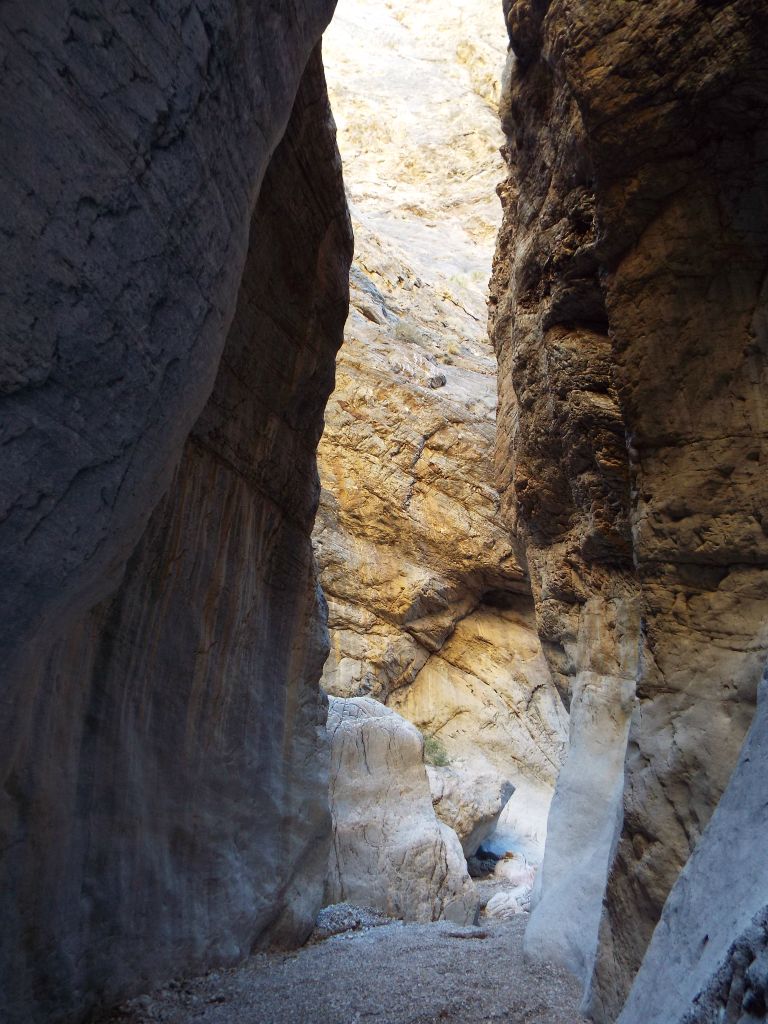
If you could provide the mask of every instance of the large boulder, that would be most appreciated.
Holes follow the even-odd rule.
[[[448,766],[437,766],[427,765],[427,772],[433,804],[438,818],[454,830],[460,839],[465,856],[469,858],[494,831],[502,811],[514,791],[512,784],[501,780],[496,773],[477,774]]]
[[[331,745],[330,793],[333,834],[325,896],[326,904],[350,902],[373,907],[407,921],[426,921],[444,918],[463,924],[472,920],[477,902],[458,836],[434,814],[423,758],[423,739],[417,729],[396,713],[371,698],[329,698],[328,728]]]

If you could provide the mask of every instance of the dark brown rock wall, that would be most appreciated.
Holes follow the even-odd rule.
[[[299,942],[310,930],[321,899],[330,833],[327,799],[326,703],[317,684],[328,645],[309,541],[319,491],[314,455],[347,309],[351,236],[319,48],[308,61],[285,135],[268,163],[251,223],[244,270],[220,365],[209,345],[208,358],[172,356],[176,382],[198,392],[218,370],[212,394],[191,430],[165,496],[154,509],[115,592],[71,624],[69,615],[26,648],[25,702],[17,701],[13,742],[4,752],[0,1018],[11,1023],[68,1020],[175,973],[237,960],[261,942]],[[152,375],[154,352],[182,342],[190,321],[171,319],[158,335],[155,323],[132,339],[133,351]],[[238,232],[236,205],[226,214],[232,181],[215,179],[220,153],[202,175],[224,194],[210,211],[209,232]],[[178,398],[165,407],[154,396],[151,414],[167,434],[179,435]],[[210,239],[196,255],[198,273],[233,254]],[[76,536],[100,529],[80,505],[66,520]],[[281,60],[279,47],[246,73],[266,82]],[[131,441],[135,474],[152,473],[153,457]],[[229,152],[240,176],[252,160],[243,137]],[[82,411],[84,440],[100,444],[99,424]],[[187,195],[188,231],[205,210]],[[197,306],[196,289],[176,278],[184,302]],[[152,284],[161,307],[166,283],[174,276],[168,270]],[[229,56],[231,77],[240,72],[241,38]],[[218,118],[217,132],[237,134],[238,126]],[[231,319],[219,295],[218,330]],[[115,394],[115,417],[133,410]],[[112,546],[113,559],[128,541],[119,535]],[[137,304],[148,279],[133,283]],[[292,26],[310,32],[311,18]]]
[[[701,834],[727,782],[753,711],[756,685],[765,661],[768,535],[764,526],[766,438],[766,273],[768,265],[766,9],[755,2],[695,3],[691,0],[647,4],[521,1],[506,6],[516,61],[512,61],[504,110],[511,175],[501,191],[507,214],[497,257],[492,314],[501,375],[500,458],[510,519],[522,527],[537,593],[539,629],[554,669],[582,703],[581,675],[586,668],[636,685],[624,774],[620,837],[610,873],[590,1000],[596,1018],[611,1019],[620,1008],[671,886]],[[584,931],[564,938],[564,958],[589,978],[594,944]],[[579,643],[596,609],[600,642]],[[558,812],[567,819],[578,803],[561,801]]]

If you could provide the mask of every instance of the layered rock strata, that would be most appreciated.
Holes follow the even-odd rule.
[[[263,940],[299,941],[310,931],[320,901],[329,836],[325,702],[317,684],[327,647],[309,541],[318,492],[314,455],[347,305],[351,237],[319,51],[311,52],[331,11],[331,4],[227,4],[212,8],[106,12],[101,5],[52,5],[32,19],[28,7],[4,5],[2,16],[8,78],[3,97],[6,238],[12,302],[4,308],[2,447],[3,709],[0,1018],[13,1024],[70,1020],[174,973],[235,961]]]
[[[504,32],[501,11],[479,0],[378,3],[342,2],[324,44],[355,226],[356,253],[351,282],[351,308],[318,458],[323,488],[315,538],[323,588],[328,600],[332,647],[322,681],[329,692],[342,696],[367,694],[387,703],[443,744],[467,788],[464,801],[471,804],[473,787],[513,783],[533,804],[547,806],[566,740],[567,718],[539,651],[525,571],[509,531],[499,518],[499,497],[492,485],[495,426],[495,364],[486,334],[485,286],[499,215],[493,191],[501,171],[495,89],[503,57]]]
[[[524,575],[507,532],[497,520],[498,499],[492,488],[491,460],[495,413],[494,360],[485,335],[484,280],[499,219],[492,192],[500,167],[497,122],[488,102],[474,90],[469,65],[444,59],[445,50],[455,51],[466,33],[444,23],[465,7],[475,18],[474,40],[481,45],[480,28],[491,20],[478,3],[417,5],[403,0],[384,8],[376,2],[341,2],[324,44],[356,235],[349,318],[319,456],[323,492],[315,537],[323,585],[329,603],[332,649],[323,682],[339,694],[366,693],[385,701],[393,690],[411,682],[432,653],[489,590],[526,590]],[[496,71],[504,56],[497,48],[483,47],[477,65]],[[366,45],[374,25],[380,42],[374,49]],[[433,164],[447,160],[442,176],[434,177]],[[503,32],[500,12],[496,12],[496,28]]]
[[[679,0],[649,5],[520,0],[504,6],[512,47],[502,108],[509,175],[501,190],[505,214],[494,270],[490,318],[500,369],[499,464],[506,515],[525,541],[542,647],[571,707],[570,753],[553,802],[540,899],[529,929],[529,947],[569,962],[590,984],[588,1007],[597,1020],[613,1019],[621,1007],[669,891],[699,838],[727,782],[754,709],[756,685],[765,662],[768,538],[764,517],[766,494],[766,266],[768,262],[768,209],[765,204],[766,11],[747,0],[712,5]],[[561,903],[565,871],[574,871],[580,906]]]
[[[478,903],[457,834],[435,816],[424,761],[424,742],[418,730],[395,712],[369,697],[343,699],[329,698],[328,729],[331,747],[330,789],[333,836],[325,894],[326,904],[349,902],[377,908],[392,917],[412,922],[446,919],[465,924],[472,920]]]

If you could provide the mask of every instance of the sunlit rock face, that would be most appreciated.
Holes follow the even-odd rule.
[[[445,748],[450,766],[467,779],[467,790],[486,787],[489,774],[515,787],[509,805],[503,808],[500,827],[535,862],[541,860],[550,797],[565,751],[569,719],[550,677],[536,634],[532,605],[529,598],[508,598],[504,607],[482,604],[459,623],[440,649],[430,657],[411,685],[397,690],[390,698],[390,704],[420,727],[426,736],[437,736]]]
[[[345,696],[370,693],[443,741],[452,766],[466,779],[492,776],[523,791],[528,778],[530,806],[546,809],[565,745],[567,718],[540,651],[525,572],[509,529],[501,522],[492,461],[496,410],[495,361],[486,335],[486,284],[500,212],[494,189],[501,176],[497,100],[506,42],[501,9],[478,0],[437,2],[342,0],[323,45],[356,234],[349,317],[319,455],[323,493],[314,541],[330,615],[331,651],[322,680],[329,692]]]
[[[330,798],[333,830],[325,899],[328,904],[350,902],[379,909],[391,916],[408,921],[450,920],[463,924],[472,922],[478,902],[457,833],[435,815],[424,760],[424,741],[418,730],[401,716],[370,697],[329,698],[328,730],[331,751]]]
[[[492,284],[493,333],[500,370],[498,460],[504,513],[525,544],[543,653],[571,705],[571,750],[553,801],[540,898],[528,932],[529,949],[565,960],[591,984],[587,1006],[596,1019],[611,1020],[620,1009],[671,887],[698,840],[728,780],[754,709],[756,685],[766,659],[768,532],[766,528],[766,265],[768,254],[766,191],[766,10],[749,2],[702,4],[687,0],[642,5],[520,0],[504,5],[513,49],[502,106],[509,174],[502,195],[505,211]],[[565,871],[575,872],[580,906],[562,903]]]
[[[351,235],[317,41],[331,6],[221,3],[205,12],[115,10],[88,4],[3,9],[4,56],[17,99],[2,94],[14,171],[10,209],[2,215],[14,278],[3,328],[26,336],[20,316],[40,317],[34,339],[50,338],[51,350],[3,348],[2,484],[6,505],[1,530],[3,619],[2,770],[0,861],[0,1019],[11,1024],[80,1020],[97,1007],[177,974],[235,961],[261,941],[298,942],[307,936],[320,903],[330,834],[325,699],[317,684],[328,645],[309,540],[319,490],[314,454],[346,312]]]

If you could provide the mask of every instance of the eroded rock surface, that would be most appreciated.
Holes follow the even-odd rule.
[[[492,770],[514,784],[519,776],[553,785],[561,764],[567,729],[567,716],[553,686],[539,645],[529,599],[513,597],[504,601],[505,607],[483,605],[460,621],[438,652],[428,660],[411,685],[397,690],[390,698],[390,704],[429,734],[437,734],[455,765],[464,766],[477,772]]]
[[[323,588],[328,600],[332,650],[322,679],[329,692],[342,696],[368,694],[389,704],[443,744],[469,790],[495,776],[498,785],[531,783],[530,802],[546,806],[562,757],[568,721],[539,650],[525,570],[506,524],[501,522],[492,461],[495,430],[495,362],[486,335],[486,283],[499,212],[493,193],[502,169],[498,154],[497,85],[504,54],[503,20],[499,9],[478,0],[379,3],[341,3],[325,43],[331,93],[339,126],[356,234],[350,312],[319,456],[323,489],[315,539]],[[377,47],[366,45],[375,30]]]
[[[757,712],[731,780],[700,841],[673,888],[621,1016],[619,1024],[744,1024],[765,1019],[768,1008],[768,863],[764,855],[768,816],[765,797],[765,780],[768,775],[768,680],[763,680]]]
[[[2,904],[0,1018],[14,1024],[71,1020],[172,974],[238,960],[264,939],[296,943],[309,933],[320,904],[328,841],[326,705],[317,683],[328,646],[308,542],[318,493],[314,454],[347,306],[351,237],[319,51],[309,55],[331,10],[331,4],[264,5],[227,2],[204,10],[165,5],[163,12],[56,4],[35,12],[12,3],[1,10],[9,82],[20,86],[3,155],[14,171],[3,183],[11,301],[3,314],[4,337],[48,339],[7,362],[2,414],[2,586],[3,682]]]
[[[473,920],[477,900],[457,834],[435,816],[423,758],[423,740],[417,729],[395,712],[369,697],[346,698],[329,698],[328,728],[331,746],[330,792],[333,835],[325,897],[326,904],[348,902],[370,906],[406,921],[427,921],[445,918],[463,924]]]
[[[571,706],[570,753],[553,802],[541,900],[533,915],[528,943],[573,965],[591,985],[589,1007],[596,1019],[612,1020],[620,1009],[669,891],[698,840],[727,782],[753,711],[756,685],[765,662],[768,538],[766,527],[766,265],[768,261],[768,209],[766,205],[766,10],[746,0],[711,5],[681,0],[645,5],[519,0],[504,5],[513,49],[502,107],[509,177],[501,191],[505,212],[492,285],[492,325],[500,371],[499,466],[506,519],[524,538],[543,650]],[[561,880],[568,861],[585,898],[563,913]]]
[[[428,765],[427,772],[433,805],[437,816],[457,833],[466,857],[473,855],[482,843],[495,829],[500,815],[514,791],[512,784],[504,781],[495,773],[481,775],[446,766],[442,767]]]
[[[476,0],[463,4],[342,2],[324,43],[331,91],[344,159],[356,237],[350,313],[319,457],[323,490],[316,539],[322,582],[329,604],[332,650],[323,681],[338,694],[366,693],[385,701],[393,689],[408,683],[488,588],[525,589],[524,576],[505,528],[495,520],[499,501],[492,487],[491,459],[495,412],[495,363],[485,335],[484,282],[499,218],[492,191],[500,170],[498,124],[486,99],[475,92],[470,67],[484,68],[488,76],[500,69],[502,21],[497,10],[495,46],[482,46],[482,27],[494,21]],[[453,58],[465,34],[452,22],[463,9],[477,27],[471,36],[482,49],[468,66]],[[366,44],[374,27],[381,44],[373,48]],[[436,160],[444,166],[439,177],[432,170]]]

